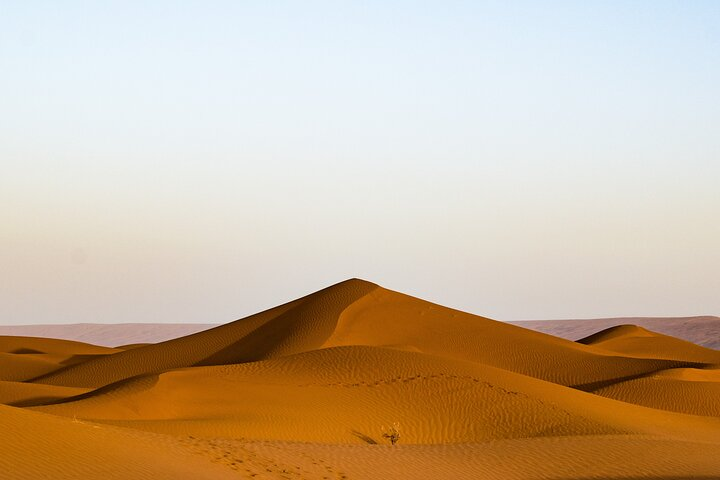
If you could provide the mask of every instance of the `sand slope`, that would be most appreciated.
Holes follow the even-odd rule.
[[[6,480],[69,479],[103,480],[108,479],[260,479],[375,480],[381,475],[387,478],[411,479],[566,480],[592,479],[716,479],[720,470],[720,459],[717,454],[718,444],[700,441],[686,441],[646,435],[595,435],[531,438],[474,443],[415,445],[339,445],[323,443],[254,442],[236,438],[204,438],[164,435],[91,423],[0,406],[0,471]]]
[[[24,382],[0,381],[0,404],[16,406],[28,406],[53,402],[72,397],[88,392],[89,389],[84,388],[68,387]]]
[[[717,455],[717,445],[698,442],[685,442],[645,436],[609,436],[594,436],[548,437],[517,440],[504,440],[474,444],[376,446],[266,443],[252,446],[253,451],[293,465],[292,461],[305,456],[320,460],[349,479],[373,480],[379,478],[438,479],[527,480],[636,480],[641,479],[686,480],[693,479],[716,480],[720,469],[720,460]],[[339,475],[326,478],[343,478]],[[301,478],[323,478],[306,476]]]
[[[113,356],[86,362],[35,380],[42,383],[84,387],[98,387],[137,375],[196,365],[206,365],[245,362],[311,350],[320,347],[325,339],[331,334],[338,316],[351,303],[377,287],[369,282],[347,281],[300,299],[223,326],[165,342],[123,351]]]
[[[177,479],[181,478],[214,479],[226,479],[237,478],[232,470],[216,466],[201,456],[193,455],[189,448],[184,448],[176,439],[106,426],[98,426],[60,417],[51,416],[0,405],[0,476],[4,479],[90,479],[117,478],[130,479]]]
[[[221,437],[340,443],[382,443],[381,427],[398,420],[404,428],[404,443],[451,443],[546,436],[589,435],[627,433],[665,435],[696,440],[720,440],[720,419],[700,419],[618,402],[566,387],[486,365],[385,348],[356,346],[331,348],[255,363],[214,367],[199,367],[133,378],[59,404],[34,408],[40,411],[161,432]]]

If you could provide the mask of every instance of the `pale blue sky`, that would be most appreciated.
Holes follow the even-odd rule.
[[[0,1],[0,324],[130,321],[225,322],[277,304],[349,277],[359,277],[449,306],[500,319],[559,318],[637,315],[720,314],[720,2],[224,2]]]

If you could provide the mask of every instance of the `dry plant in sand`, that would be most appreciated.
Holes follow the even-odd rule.
[[[391,426],[387,428],[384,425],[382,428],[383,434],[382,432],[382,437],[388,439],[392,445],[394,445],[399,441],[400,437],[400,426],[399,422],[394,422]]]

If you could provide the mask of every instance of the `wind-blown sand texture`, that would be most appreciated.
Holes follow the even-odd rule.
[[[8,478],[218,478],[353,479],[397,478],[418,479],[668,479],[720,477],[720,352],[634,326],[617,327],[574,342],[439,306],[359,280],[349,280],[302,298],[228,324],[159,343],[111,349],[61,340],[0,336],[0,432],[0,471]],[[381,428],[400,423],[400,444],[390,446]]]

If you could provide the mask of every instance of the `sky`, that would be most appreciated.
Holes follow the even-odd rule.
[[[227,322],[285,302],[348,278],[358,277],[444,305],[502,320],[640,316],[720,315],[720,5],[713,1],[556,2],[408,1],[317,2],[159,1],[0,1],[0,324],[102,322]]]

